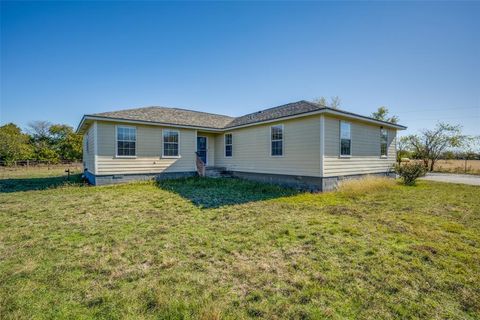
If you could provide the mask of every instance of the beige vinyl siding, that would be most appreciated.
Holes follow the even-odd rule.
[[[226,131],[226,133],[232,133],[233,147],[233,157],[225,157],[224,138],[224,133],[217,135],[215,147],[215,165],[236,171],[292,175],[315,176],[320,176],[320,116],[313,116],[298,119],[283,121],[234,130]],[[277,124],[284,124],[283,141],[283,156],[279,157],[271,157],[270,132],[270,127]]]
[[[183,129],[178,129],[179,133],[179,158],[166,158],[162,157],[162,150],[163,146],[162,135],[162,129],[178,130],[175,128],[164,128],[156,126],[139,125],[135,125],[136,129],[136,158],[130,158],[116,157],[115,152],[116,139],[115,134],[115,126],[122,123],[98,122],[97,128],[98,134],[98,139],[97,174],[124,174],[174,172],[195,171],[195,157],[194,153],[195,147],[195,130]],[[129,124],[124,124],[127,126],[133,126]]]
[[[207,137],[207,166],[214,166],[215,164],[215,156],[216,138],[217,134],[212,133],[208,133],[200,131],[198,131],[196,136],[203,136]],[[197,151],[196,146],[195,144],[195,148],[194,151]]]
[[[92,123],[86,132],[83,137],[83,157],[84,169],[86,169],[90,172],[94,174],[95,174],[95,133],[96,135],[95,127],[94,123]],[[87,145],[86,141],[88,138],[88,153],[87,150]]]
[[[346,120],[351,123],[351,157],[340,157],[339,137],[340,139],[340,118],[329,117],[325,117],[325,146],[324,169],[324,177],[335,176],[389,172],[395,162],[396,154],[395,144],[396,138],[396,130],[388,129],[388,154],[387,158],[381,158],[380,153],[380,126],[372,125],[366,123]]]

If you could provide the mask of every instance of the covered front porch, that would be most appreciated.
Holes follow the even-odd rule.
[[[221,177],[226,175],[226,171],[224,167],[219,167],[215,166],[215,161],[216,151],[215,149],[217,138],[218,140],[221,134],[213,132],[201,131],[197,131],[196,136],[196,169],[199,176],[216,177]]]

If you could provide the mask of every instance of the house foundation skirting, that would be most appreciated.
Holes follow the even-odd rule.
[[[248,172],[233,171],[229,171],[230,175],[234,177],[249,180],[266,183],[274,184],[286,187],[312,191],[322,191],[321,187],[322,185],[322,177],[287,175],[279,174],[256,173]]]
[[[335,190],[340,182],[344,180],[361,178],[368,175],[372,176],[385,176],[395,178],[395,174],[386,172],[366,174],[341,176],[327,177],[301,176],[276,174],[258,173],[235,171],[226,171],[227,175],[238,178],[260,182],[274,184],[287,187],[311,191],[330,191]],[[186,172],[152,173],[150,174],[126,174],[104,175],[95,175],[86,170],[84,174],[89,183],[93,185],[105,185],[122,183],[135,181],[150,180],[156,180],[173,179],[193,177],[198,175],[196,171]]]
[[[196,171],[188,172],[177,172],[159,173],[137,174],[121,174],[99,175],[95,175],[87,171],[84,174],[86,179],[90,184],[98,186],[102,185],[106,185],[123,183],[137,181],[153,180],[174,179],[192,177],[197,175]]]
[[[366,176],[374,176],[385,177],[396,178],[396,177],[395,173],[391,172],[383,172],[379,173],[371,173],[367,174],[349,175],[343,176],[327,177],[323,177],[322,180],[322,190],[320,191],[331,191],[337,189],[338,186],[341,181],[354,179],[358,179],[362,178]]]
[[[287,187],[311,191],[331,191],[336,189],[342,180],[355,179],[364,177],[368,175],[373,176],[386,176],[395,178],[395,174],[385,172],[379,173],[343,176],[325,177],[303,176],[291,175],[273,174],[230,171],[230,175],[234,177],[261,182],[275,184]]]

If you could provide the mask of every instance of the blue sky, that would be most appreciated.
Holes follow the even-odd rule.
[[[379,106],[385,105],[409,127],[408,133],[434,125],[438,120],[462,124],[466,133],[480,135],[480,2],[330,2],[280,3],[264,2],[229,3],[97,2],[1,2],[1,74],[0,123],[14,122],[23,127],[32,120],[44,120],[76,126],[83,114],[154,105],[173,106],[236,116],[289,102],[321,96],[341,96],[342,108],[352,112],[368,115]]]

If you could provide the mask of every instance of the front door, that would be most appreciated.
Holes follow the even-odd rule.
[[[199,136],[197,136],[197,153],[200,158],[204,163],[205,164],[207,164],[207,137]]]

